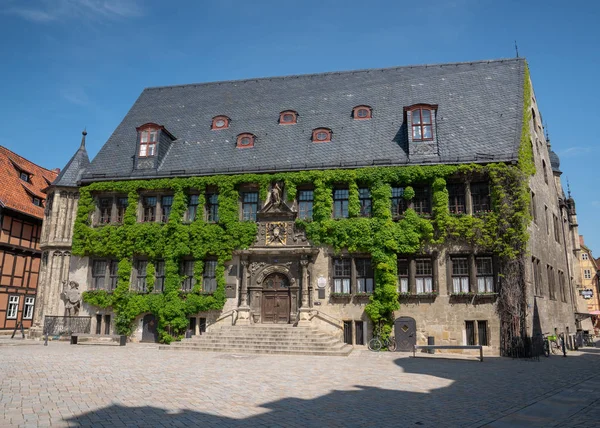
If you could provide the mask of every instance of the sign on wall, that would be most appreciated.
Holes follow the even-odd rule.
[[[593,290],[591,289],[587,289],[583,290],[580,290],[580,295],[585,299],[591,299],[593,296]]]

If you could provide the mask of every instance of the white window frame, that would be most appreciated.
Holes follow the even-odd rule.
[[[588,260],[589,258],[588,259],[588,254],[586,253],[582,253],[582,260]]]
[[[13,295],[9,296],[9,297],[6,315],[7,320],[8,319],[17,319],[19,303],[19,296]]]
[[[33,297],[26,296],[25,299],[23,315],[23,319],[32,319],[34,310],[35,298]]]
[[[589,269],[584,269],[584,279],[590,279],[592,278],[591,274],[591,270]]]

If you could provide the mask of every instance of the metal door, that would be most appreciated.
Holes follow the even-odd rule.
[[[152,314],[148,314],[144,316],[143,321],[142,342],[158,342],[157,326],[156,317]]]
[[[397,345],[397,351],[407,352],[410,351],[412,352],[416,343],[416,323],[414,319],[410,317],[400,317],[395,320],[394,326],[395,338]]]

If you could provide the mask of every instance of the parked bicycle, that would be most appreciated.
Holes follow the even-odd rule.
[[[368,342],[368,349],[372,351],[377,352],[383,348],[387,348],[387,350],[392,352],[396,350],[397,345],[395,339],[391,336],[386,339],[384,339],[378,334]]]
[[[562,349],[559,342],[559,338],[555,335],[549,335],[549,333],[543,333],[544,345],[544,353],[546,357],[549,357],[550,353],[555,354],[562,353]]]

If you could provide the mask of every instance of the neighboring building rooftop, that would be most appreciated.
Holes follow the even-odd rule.
[[[57,172],[46,169],[35,164],[0,145],[0,206],[4,207],[30,215],[37,218],[42,219],[44,210],[43,203],[46,197],[43,191],[57,176]],[[40,206],[34,205],[34,199],[40,200]]]
[[[365,70],[196,84],[145,89],[82,176],[84,181],[114,178],[189,175],[260,171],[275,171],[375,165],[508,161],[517,159],[522,120],[523,86],[526,63],[523,58]],[[437,151],[427,156],[413,157],[409,152],[404,108],[419,103],[437,105],[436,127]],[[175,139],[161,156],[158,167],[150,171],[135,171],[134,160],[138,145],[136,128],[147,123],[162,125]],[[315,144],[311,140],[311,131],[320,127],[332,129],[332,142]],[[256,135],[254,147],[241,150],[236,147],[236,138],[241,132]],[[360,104],[372,107],[372,117],[368,120],[353,120],[352,109]],[[298,113],[297,124],[282,126],[279,122],[280,112],[292,110]],[[212,118],[222,115],[231,119],[227,129],[211,129]]]

